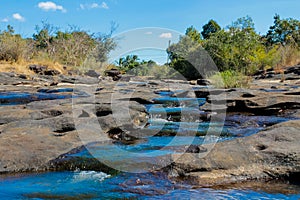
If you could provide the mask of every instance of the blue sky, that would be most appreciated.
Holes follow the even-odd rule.
[[[210,19],[214,19],[223,27],[228,25],[238,18],[248,15],[254,20],[256,31],[264,35],[273,21],[273,16],[277,13],[283,18],[291,17],[300,20],[300,0],[294,0],[212,0],[84,0],[60,0],[55,1],[31,0],[0,0],[1,4],[0,9],[0,29],[3,30],[9,24],[15,28],[16,32],[21,34],[26,37],[31,37],[35,30],[35,26],[41,24],[41,21],[46,21],[58,27],[64,29],[69,25],[75,25],[85,30],[92,32],[109,32],[111,20],[120,25],[114,34],[119,34],[139,28],[148,27],[158,27],[173,30],[173,34],[168,36],[172,31],[157,32],[158,37],[163,34],[165,40],[163,43],[162,49],[166,47],[169,40],[175,41],[179,38],[176,32],[183,34],[188,26],[192,25],[201,31],[202,26]]]

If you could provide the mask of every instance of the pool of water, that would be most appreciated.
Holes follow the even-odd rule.
[[[256,183],[244,185],[216,188],[198,188],[186,183],[182,181],[169,180],[164,173],[144,173],[140,174],[122,173],[115,175],[110,175],[102,172],[90,171],[67,171],[65,172],[52,172],[36,174],[24,174],[6,177],[0,177],[0,195],[2,199],[246,199],[300,199],[300,186],[283,183],[263,183],[258,187]]]
[[[35,101],[50,100],[61,99],[76,98],[81,97],[85,97],[89,96],[84,92],[75,90],[76,89],[70,88],[60,88],[56,89],[39,89],[36,93],[28,92],[10,92],[12,91],[6,92],[0,92],[0,105],[13,105],[26,104]]]

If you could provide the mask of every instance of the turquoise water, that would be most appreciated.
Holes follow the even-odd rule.
[[[0,193],[1,199],[91,199],[246,199],[300,199],[300,186],[281,183],[272,184],[268,187],[267,183],[258,190],[255,183],[244,188],[242,184],[238,187],[216,189],[210,188],[195,188],[190,185],[180,181],[173,181],[169,180],[162,174],[150,174],[152,173],[139,174],[121,173],[117,175],[109,175],[102,172],[88,171],[77,171],[73,172],[52,172],[37,174],[26,174],[7,177],[4,178],[0,176]],[[280,193],[279,188],[285,193]]]
[[[197,188],[192,183],[181,180],[168,179],[167,174],[161,172],[153,173],[145,173],[113,172],[103,169],[102,165],[96,166],[91,164],[94,158],[109,164],[110,168],[119,165],[129,170],[138,171],[144,167],[155,165],[160,159],[165,159],[171,154],[185,151],[184,147],[191,144],[198,145],[225,141],[254,134],[268,126],[292,119],[283,117],[242,115],[238,114],[227,116],[225,123],[219,122],[202,121],[199,117],[208,114],[200,110],[206,99],[180,98],[169,97],[173,92],[166,91],[159,94],[164,97],[153,99],[158,104],[145,105],[150,117],[147,126],[143,129],[153,131],[158,134],[145,137],[130,144],[119,142],[93,143],[63,156],[64,162],[69,159],[75,170],[42,173],[20,174],[5,176],[0,176],[0,199],[128,199],[266,199],[300,199],[300,186],[287,183],[266,183],[256,182],[246,185],[242,184],[216,188]],[[38,94],[22,93],[0,93],[0,100],[14,100],[10,102],[16,103],[21,99],[31,101],[36,99],[41,100],[48,98],[74,98],[73,89],[66,88],[51,90],[39,90]],[[206,136],[209,127],[222,134]],[[192,117],[184,119],[184,113]],[[85,95],[77,92],[78,97]],[[76,165],[74,161],[79,161],[80,165]],[[86,165],[81,165],[84,161]]]

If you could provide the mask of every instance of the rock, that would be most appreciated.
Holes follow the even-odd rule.
[[[104,72],[107,76],[112,77],[114,81],[117,81],[121,79],[122,77],[121,72],[119,70],[115,69],[110,69],[112,70],[107,70]]]
[[[35,65],[30,65],[29,68],[30,70],[37,74],[42,74],[40,75],[44,74],[44,71],[46,71],[48,67],[47,66]]]
[[[83,75],[85,75],[91,77],[97,78],[101,75],[98,73],[94,70],[90,70],[88,71]]]
[[[60,75],[57,78],[58,86],[48,86],[55,79],[51,76],[37,75],[31,80],[20,79],[16,74],[0,74],[0,91],[22,91],[32,93],[39,91],[56,91],[60,88],[68,87],[78,89],[82,84],[84,88],[77,91],[87,91],[87,95],[79,98],[36,101],[22,105],[4,106],[0,107],[1,114],[0,119],[0,173],[28,171],[42,171],[50,169],[87,169],[101,170],[105,167],[95,160],[87,159],[88,160],[66,158],[66,153],[95,141],[95,133],[104,140],[109,140],[115,144],[122,143],[132,143],[138,138],[142,138],[153,135],[153,132],[140,132],[141,128],[146,126],[148,117],[143,104],[152,104],[154,99],[159,97],[161,91],[167,91],[173,96],[190,98],[195,96],[205,98],[209,101],[201,107],[208,113],[205,117],[209,120],[209,115],[224,117],[225,111],[248,112],[255,114],[273,114],[280,115],[291,111],[290,116],[299,117],[300,103],[299,99],[300,89],[292,80],[282,83],[269,80],[257,80],[252,84],[250,89],[218,89],[188,85],[186,81],[169,80],[161,81],[156,80],[153,84],[147,84],[142,87],[127,81],[115,82],[104,80],[99,83],[98,78]],[[207,146],[197,146],[183,147],[175,151],[179,153],[187,152],[181,157],[177,155],[172,155],[172,171],[170,168],[170,175],[192,177],[201,185],[229,182],[252,179],[268,179],[299,175],[299,120],[276,125],[255,135],[230,141],[219,143],[212,150]],[[257,127],[257,125],[250,120],[241,125]],[[153,164],[154,160],[146,160],[141,162],[147,167],[149,163]],[[94,121],[101,128],[95,132]],[[260,88],[268,89],[272,86],[277,87],[271,90],[260,90]],[[206,157],[200,159],[199,155],[208,153]],[[131,162],[127,166],[134,167]],[[159,158],[154,162],[160,162]],[[158,91],[156,95],[153,91]],[[77,108],[78,112],[74,112]]]
[[[180,171],[184,171],[185,176],[193,177],[197,181],[199,185],[212,185],[237,182],[238,181],[263,179],[264,180],[268,180],[276,178],[285,178],[300,173],[300,150],[299,146],[300,134],[300,120],[296,120],[275,125],[266,130],[254,135],[248,137],[216,144],[212,150],[203,157],[201,154],[189,153],[182,155],[173,155],[173,161],[174,159],[172,170],[175,168]]]
[[[78,118],[90,117],[90,116],[86,111],[82,110],[82,114],[79,115]]]
[[[190,145],[186,150],[186,153],[195,153],[206,152],[207,150],[207,149],[201,146],[194,145]]]
[[[61,73],[57,70],[45,70],[43,73],[43,75],[51,76],[55,76],[60,74]]]
[[[37,65],[31,65],[30,64],[29,69],[32,71],[37,74],[42,75],[53,76],[58,75],[61,73],[57,70],[53,70],[55,69],[48,70],[48,67],[47,66]]]
[[[209,80],[205,79],[198,79],[197,82],[198,85],[204,85],[202,86],[210,85],[211,84]]]
[[[189,84],[193,85],[197,85],[197,80],[192,80],[188,82],[190,83]]]
[[[27,76],[24,74],[20,74],[18,77],[22,79],[27,79]]]
[[[58,85],[58,82],[51,82],[49,86],[54,86]]]

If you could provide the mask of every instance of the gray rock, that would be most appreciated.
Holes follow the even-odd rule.
[[[174,166],[180,171],[184,171],[186,176],[194,177],[200,185],[213,185],[246,180],[254,180],[261,179],[268,180],[276,178],[285,178],[295,174],[299,174],[300,170],[300,150],[299,146],[300,134],[300,120],[295,120],[275,125],[266,130],[254,135],[248,137],[216,144],[214,148],[205,156],[201,158],[201,154],[189,153],[182,155],[173,155],[173,170]]]

